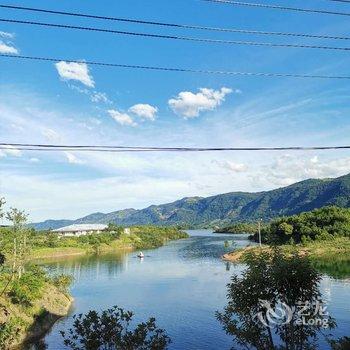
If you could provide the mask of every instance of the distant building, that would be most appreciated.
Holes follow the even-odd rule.
[[[58,229],[52,230],[52,232],[57,233],[63,236],[67,236],[76,237],[92,234],[100,233],[108,227],[107,225],[101,224],[75,224],[67,226]]]

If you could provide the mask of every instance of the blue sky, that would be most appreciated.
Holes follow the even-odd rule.
[[[340,145],[349,143],[349,81],[225,76],[115,69],[82,65],[43,63],[0,58],[0,137],[2,142],[152,146],[253,146]],[[163,203],[187,196],[204,196],[233,191],[259,191],[283,186],[306,178],[338,176],[350,172],[350,156],[348,151],[289,153],[285,152],[176,154],[91,154],[75,152],[47,154],[10,149],[0,152],[0,193],[7,199],[7,205],[25,209],[33,221],[51,218],[74,218],[97,211],[106,212],[130,207],[141,208],[148,205]],[[24,55],[145,65],[259,72],[277,72],[334,75],[350,75],[348,52],[305,49],[288,49],[200,43],[133,37],[0,23],[0,50]],[[198,25],[258,30],[336,35],[348,35],[350,28],[348,17],[287,12],[206,3],[196,0],[131,0],[90,2],[82,1],[61,1],[55,4],[38,0],[22,2],[23,6],[30,6],[111,16]],[[32,13],[0,9],[1,17],[6,18],[91,26],[150,33],[171,34],[220,39],[342,46],[350,46],[345,40],[325,40],[290,38],[183,30]],[[294,1],[293,6],[350,11],[350,5],[319,1]]]

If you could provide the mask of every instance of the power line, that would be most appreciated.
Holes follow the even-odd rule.
[[[350,149],[350,145],[340,146],[314,146],[270,147],[157,147],[125,146],[77,145],[59,145],[37,144],[9,143],[0,143],[0,149],[7,150],[13,150],[13,149],[25,151],[67,151],[90,152],[211,152],[234,151],[304,151],[327,150],[341,150]]]
[[[0,57],[7,58],[26,60],[49,62],[56,62],[64,61],[70,63],[86,64],[95,66],[132,69],[159,71],[188,73],[211,74],[221,75],[238,76],[247,76],[270,77],[283,77],[315,79],[330,79],[349,80],[350,76],[319,75],[311,74],[276,73],[260,72],[248,72],[232,71],[210,70],[206,70],[186,68],[165,67],[157,66],[137,65],[127,64],[111,63],[91,61],[83,61],[60,58],[55,58],[32,56],[15,55],[5,54],[0,54]]]
[[[227,4],[232,5],[248,7],[263,8],[291,11],[310,13],[324,14],[333,15],[346,16],[350,16],[350,12],[339,12],[326,10],[322,10],[306,8],[293,7],[277,5],[269,4],[256,3],[236,1],[232,0],[199,0],[201,1],[215,3]]]
[[[350,1],[348,0],[329,0],[327,1],[337,2],[344,3],[348,3],[349,5]]]
[[[195,42],[200,42],[216,44],[248,45],[253,46],[265,46],[269,47],[292,48],[315,49],[332,50],[345,51],[349,51],[350,49],[349,47],[343,47],[323,46],[317,45],[295,44],[272,43],[268,42],[243,41],[233,40],[229,40],[213,39],[193,37],[189,37],[170,35],[154,34],[135,32],[106,29],[92,27],[78,26],[59,24],[29,21],[17,20],[0,18],[0,22],[14,23],[19,24],[34,25],[44,27],[51,27],[64,29],[68,29],[90,31],[109,33],[113,34],[133,36],[140,37],[145,37],[162,39],[179,40]]]
[[[266,35],[300,37],[320,39],[350,40],[350,37],[331,35],[318,35],[306,33],[300,33],[280,32],[268,31],[254,30],[230,28],[225,28],[195,25],[184,24],[142,20],[127,18],[101,16],[81,13],[58,11],[36,8],[7,5],[0,5],[0,8],[4,8],[16,10],[21,10],[35,12],[39,12],[59,15],[70,16],[94,19],[124,22],[129,23],[151,25],[156,26],[198,30],[211,31],[235,33],[247,34]],[[346,0],[338,0],[342,2]]]

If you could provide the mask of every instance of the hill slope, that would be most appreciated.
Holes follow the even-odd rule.
[[[142,210],[129,209],[121,210],[105,214],[101,213],[95,213],[76,220],[50,220],[32,225],[38,229],[56,228],[75,223],[107,223],[112,222],[123,226],[148,224],[159,225],[178,225],[194,227],[207,227],[226,224],[239,221],[251,221],[259,218],[268,219],[283,215],[291,215],[329,205],[336,205],[342,207],[350,207],[350,174],[334,179],[313,179],[302,181],[286,187],[270,191],[255,193],[235,192],[217,195],[205,198],[197,197],[184,198],[175,202],[161,205],[153,205]]]

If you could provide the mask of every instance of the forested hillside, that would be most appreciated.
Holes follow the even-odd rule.
[[[256,193],[236,192],[222,194],[205,198],[201,197],[184,198],[175,202],[161,205],[153,205],[142,210],[128,209],[107,213],[95,213],[76,220],[50,220],[33,225],[38,229],[46,229],[59,227],[74,223],[113,223],[124,226],[149,224],[154,225],[179,225],[185,227],[206,227],[223,226],[231,223],[252,221],[260,218],[267,220],[279,216],[296,214],[329,205],[335,205],[341,207],[350,207],[350,174],[334,179],[313,179],[302,181],[286,187],[270,191]]]

